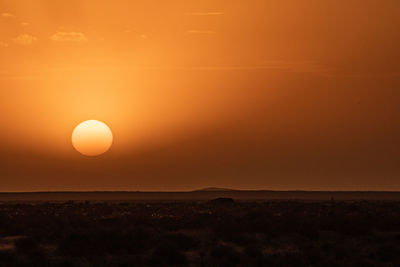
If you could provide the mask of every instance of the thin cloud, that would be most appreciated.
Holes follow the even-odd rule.
[[[84,33],[80,32],[64,32],[60,31],[58,32],[57,32],[51,36],[50,37],[51,40],[57,42],[70,42],[79,43],[88,42],[88,39]]]
[[[0,47],[8,47],[9,45],[10,44],[0,41]]]
[[[24,27],[29,26],[29,23],[25,22],[21,22],[20,25]]]
[[[42,78],[36,75],[4,75],[6,76],[0,75],[0,80],[38,80],[42,79]]]
[[[261,64],[247,65],[237,65],[207,66],[187,67],[183,69],[200,70],[206,70],[225,71],[248,70],[278,70],[296,73],[306,73],[322,75],[334,75],[334,69],[326,66],[321,65],[314,61],[265,61]]]
[[[215,16],[222,15],[225,13],[223,12],[188,12],[184,14],[187,16]]]
[[[25,46],[27,45],[31,45],[39,40],[38,39],[38,38],[34,36],[27,34],[22,34],[12,39],[14,43]]]
[[[146,34],[142,33],[141,33],[138,31],[127,28],[127,29],[124,30],[125,33],[129,34],[133,33],[134,34],[138,37],[142,39],[146,39],[149,37]]]
[[[262,62],[260,67],[270,69],[275,69],[286,70],[291,72],[318,73],[326,73],[330,71],[331,69],[327,67],[322,65],[315,61],[295,61],[273,60],[267,60]]]
[[[15,17],[13,14],[5,12],[6,13],[2,13],[1,16],[4,18],[11,18]]]
[[[211,30],[188,30],[187,33],[190,34],[216,34],[216,32]]]

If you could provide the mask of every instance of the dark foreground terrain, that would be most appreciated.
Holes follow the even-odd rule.
[[[233,202],[228,199],[215,201],[155,202],[149,203],[108,201],[108,202],[89,201],[47,202],[4,202],[0,204],[0,266],[378,266],[400,266],[400,202],[392,201],[291,201],[275,200],[246,202],[246,201]]]

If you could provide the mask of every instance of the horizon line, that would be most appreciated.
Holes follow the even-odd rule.
[[[304,190],[300,189],[286,190],[262,189],[233,189],[219,188],[208,190],[206,188],[202,189],[174,191],[161,191],[157,190],[153,191],[139,190],[54,190],[26,191],[0,191],[0,194],[18,194],[41,193],[194,193],[217,192],[290,192],[295,193],[293,192],[316,193],[329,193],[333,192],[342,193],[400,193],[400,190],[337,190]]]

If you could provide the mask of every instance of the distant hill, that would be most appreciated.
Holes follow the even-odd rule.
[[[194,191],[176,192],[143,192],[117,191],[67,192],[0,192],[0,203],[9,201],[16,202],[44,202],[89,201],[134,201],[138,202],[199,201],[208,201],[220,198],[230,198],[236,201],[252,201],[289,200],[326,201],[351,200],[393,200],[400,201],[400,192],[385,192],[363,191],[278,191],[256,190],[236,190],[232,189],[211,187]]]
[[[206,187],[208,188],[203,188],[198,190],[194,190],[194,192],[217,192],[234,191],[239,191],[239,190],[223,188],[213,187]]]

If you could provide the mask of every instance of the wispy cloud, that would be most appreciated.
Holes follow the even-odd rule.
[[[216,34],[216,32],[211,30],[188,30],[187,33],[190,34]]]
[[[134,33],[132,34],[136,35],[138,38],[145,39],[149,37],[146,34],[142,33],[141,33],[138,31],[127,28],[123,31],[128,34]]]
[[[325,73],[330,71],[331,69],[326,66],[322,65],[316,61],[309,60],[301,61],[296,61],[274,60],[264,60],[266,61],[262,61],[260,67],[264,68],[273,69],[277,69],[286,70],[292,72],[316,73]]]
[[[20,25],[24,27],[29,26],[29,23],[25,22],[21,22]]]
[[[10,45],[8,43],[1,41],[0,42],[0,47],[7,47]]]
[[[0,15],[4,18],[11,18],[16,17],[14,15],[10,13],[5,12]]]
[[[43,79],[43,78],[37,75],[1,75],[0,73],[0,80],[38,80]]]
[[[223,12],[186,12],[185,15],[188,16],[215,16],[222,15],[225,13]]]
[[[38,39],[38,38],[34,36],[27,34],[22,34],[12,39],[14,43],[18,44],[19,45],[31,45],[39,40]]]
[[[184,67],[181,69],[202,70],[229,71],[244,70],[277,70],[296,73],[306,73],[322,75],[330,75],[334,73],[334,69],[327,66],[321,65],[314,61],[264,61],[260,64],[261,63],[250,65],[230,65],[204,66],[188,67]]]
[[[80,32],[64,32],[60,31],[58,32],[57,32],[51,36],[50,37],[51,40],[57,42],[72,42],[79,43],[88,42],[88,39],[84,33]]]

